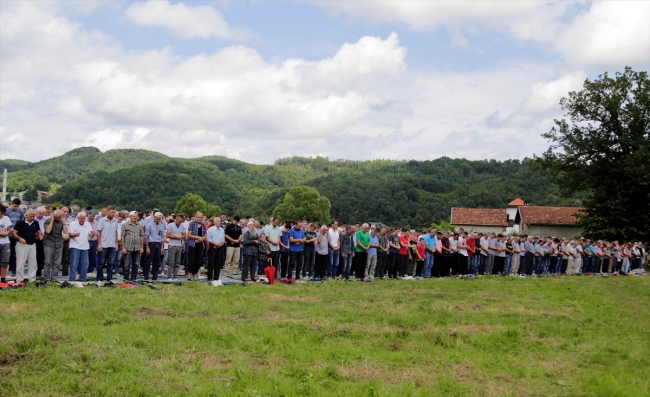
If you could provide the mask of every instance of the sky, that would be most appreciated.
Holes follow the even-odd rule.
[[[443,156],[472,159],[520,159],[542,153],[549,145],[542,137],[564,113],[558,103],[569,91],[580,90],[585,79],[594,79],[606,71],[612,75],[630,65],[635,70],[650,71],[650,1],[290,1],[0,1],[0,158],[16,158],[33,161],[54,157],[80,146],[94,146],[103,151],[118,148],[142,148],[177,157],[221,155],[263,165],[286,156],[324,156],[333,159],[433,159]]]

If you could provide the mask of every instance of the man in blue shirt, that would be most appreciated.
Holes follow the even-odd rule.
[[[157,280],[157,278],[160,267],[161,258],[164,253],[164,244],[163,244],[166,233],[166,225],[161,220],[163,215],[159,212],[155,212],[152,221],[148,222],[144,234],[146,250],[148,257],[143,267],[143,275],[145,281],[149,280],[150,268],[153,267],[152,280]]]
[[[117,239],[119,225],[118,221],[115,217],[115,206],[110,206],[106,211],[106,215],[98,222],[97,229],[97,234],[99,261],[97,265],[97,277],[98,281],[103,281],[103,266],[106,261],[107,264],[107,280],[111,282],[116,259],[116,253],[118,249],[118,237]]]
[[[425,262],[423,272],[423,276],[425,279],[431,277],[431,273],[434,263],[434,259],[436,240],[436,230],[429,230],[429,234],[424,236],[423,238],[425,245]]]
[[[21,199],[15,198],[6,210],[5,216],[9,217],[11,224],[12,229],[15,229],[16,223],[25,219],[25,214],[19,207],[21,203]],[[16,254],[15,249],[17,241],[12,235],[9,236],[10,242],[10,270],[14,278],[16,275]]]
[[[298,221],[289,232],[289,253],[290,259],[287,277],[292,279],[292,272],[294,268],[296,271],[295,279],[300,279],[300,271],[302,267],[304,244],[306,240],[304,232],[302,229],[302,222]]]

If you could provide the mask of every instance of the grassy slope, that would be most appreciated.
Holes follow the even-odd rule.
[[[638,396],[650,394],[650,294],[650,278],[582,278],[554,279],[483,279],[471,282],[454,280],[413,282],[379,281],[372,284],[332,282],[321,284],[213,288],[203,283],[154,291],[147,289],[123,290],[59,289],[0,292],[1,321],[4,328],[0,350],[0,395],[48,395],[173,396],[177,395],[364,396],[404,395],[493,396],[515,395]]]

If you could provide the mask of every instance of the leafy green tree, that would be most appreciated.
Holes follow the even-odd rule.
[[[442,220],[438,223],[432,223],[430,227],[430,229],[434,229],[437,231],[454,231],[456,227],[456,226],[452,224],[445,220]]]
[[[201,211],[205,216],[212,217],[220,214],[221,210],[219,206],[207,203],[202,197],[196,194],[188,193],[177,202],[174,211],[176,213],[185,213],[191,216],[197,211]]]
[[[294,186],[286,194],[282,203],[276,206],[273,212],[273,216],[282,219],[316,221],[322,223],[330,223],[330,215],[331,203],[325,196],[321,196],[317,190],[307,186]]]
[[[647,72],[635,72],[627,66],[623,73],[617,72],[613,78],[606,73],[592,81],[586,80],[581,91],[573,91],[559,101],[567,119],[555,120],[555,126],[542,136],[551,142],[549,149],[534,160],[537,167],[547,170],[558,180],[562,195],[570,196],[580,191],[588,192],[583,204],[585,211],[579,215],[579,223],[590,237],[650,241],[650,80]]]
[[[23,200],[24,200],[29,202],[36,201],[38,197],[38,192],[36,189],[32,188],[28,190],[23,194]]]

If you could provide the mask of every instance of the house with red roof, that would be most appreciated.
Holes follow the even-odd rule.
[[[497,209],[451,207],[451,224],[462,228],[467,231],[505,233],[509,234],[514,233],[535,236],[547,236],[572,238],[582,235],[583,229],[576,225],[577,221],[575,214],[582,210],[578,207],[531,206],[527,201],[517,198],[508,203],[506,207]]]
[[[452,207],[451,212],[451,224],[462,228],[467,231],[484,232],[490,232],[505,233],[508,225],[506,209],[466,208],[456,207]]]
[[[569,238],[578,237],[583,234],[583,229],[576,224],[578,219],[575,215],[583,209],[579,207],[562,207],[540,206],[520,206],[518,217],[515,221],[519,224],[520,234],[525,234],[535,236],[541,236],[564,237]]]

